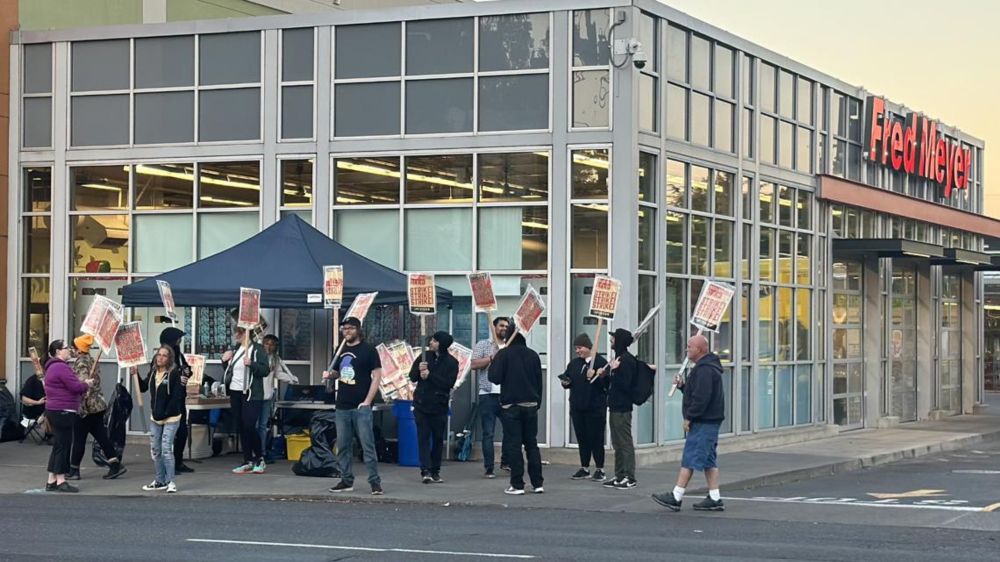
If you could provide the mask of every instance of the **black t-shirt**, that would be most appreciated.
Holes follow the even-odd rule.
[[[24,381],[21,391],[21,395],[34,400],[39,400],[45,396],[44,383],[34,374]],[[45,412],[45,405],[29,406],[22,404],[22,415],[30,419],[36,419]]]
[[[382,368],[379,355],[374,346],[365,342],[352,346],[345,345],[342,353],[332,368],[340,373],[338,389],[336,399],[336,408],[341,409],[354,409],[365,400],[371,386],[373,370]]]

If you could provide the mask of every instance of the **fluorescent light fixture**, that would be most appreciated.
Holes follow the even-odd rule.
[[[92,189],[108,191],[112,191],[117,193],[121,193],[122,187],[113,186],[104,184],[90,183],[86,183],[79,186]]]
[[[155,176],[166,177],[188,181],[194,181],[194,175],[186,172],[175,172],[153,166],[141,165],[137,165],[135,168],[137,174],[151,175]],[[228,179],[220,179],[205,175],[203,170],[200,179],[200,183],[260,191],[260,185],[246,182],[235,181]],[[126,172],[129,166],[125,166]]]
[[[209,196],[201,196],[199,200],[204,201],[218,203],[222,204],[240,206],[248,207],[255,206],[253,203],[242,201],[238,201],[226,199],[222,199]]]

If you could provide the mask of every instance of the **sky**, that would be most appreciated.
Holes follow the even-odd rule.
[[[994,218],[1000,219],[1000,92],[1000,0],[760,0],[660,0],[667,5],[839,79],[913,108],[985,141],[985,211]]]

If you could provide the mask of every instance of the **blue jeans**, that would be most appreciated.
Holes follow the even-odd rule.
[[[166,484],[175,481],[174,438],[179,426],[179,421],[162,425],[154,423],[150,424],[151,437],[150,441],[151,455],[154,463],[155,479],[158,483]]]
[[[482,394],[478,396],[479,413],[481,424],[481,443],[485,470],[490,471],[494,470],[495,457],[494,448],[496,423],[501,414],[501,408],[498,394]],[[501,449],[501,465],[508,466],[506,451]]]
[[[273,398],[270,400],[266,400],[262,401],[261,413],[258,418],[256,428],[260,438],[262,453],[264,457],[269,457],[268,436],[267,427],[268,421],[272,415],[274,404]]]
[[[375,440],[373,426],[373,415],[371,407],[366,408],[342,409],[336,409],[337,449],[337,458],[342,480],[346,485],[354,485],[354,476],[352,470],[354,439],[356,434],[362,448],[364,461],[368,471],[368,483],[373,484],[380,484],[381,480],[378,471],[378,463],[375,448]]]

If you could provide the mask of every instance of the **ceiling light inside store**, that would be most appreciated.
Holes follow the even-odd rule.
[[[194,174],[182,172],[174,172],[153,166],[141,165],[135,167],[136,174],[140,174],[174,178],[194,182]],[[201,174],[200,183],[260,191],[259,184],[254,184],[246,182],[235,181],[228,179],[220,179],[205,175],[206,171],[202,170]],[[125,166],[126,171],[129,166]]]
[[[226,199],[222,199],[209,196],[203,196],[199,198],[201,201],[217,203],[229,205],[242,206],[246,207],[255,206],[253,203],[242,201],[238,201]]]
[[[90,183],[82,184],[81,183],[81,187],[100,190],[111,191],[120,193],[123,189],[122,187],[112,186],[113,185]]]

